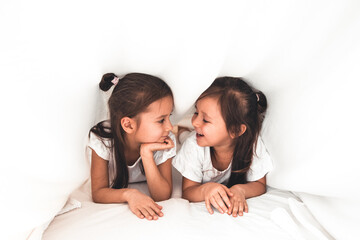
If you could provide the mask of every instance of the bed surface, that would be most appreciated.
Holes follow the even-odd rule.
[[[174,186],[172,198],[158,203],[163,206],[164,216],[155,222],[137,218],[130,210],[126,204],[97,204],[91,201],[90,186],[89,180],[71,195],[70,200],[81,203],[81,207],[55,217],[43,235],[43,240],[72,239],[166,239],[224,239],[237,237],[245,239],[332,239],[312,217],[311,214],[296,195],[292,192],[269,188],[266,194],[255,198],[248,199],[249,213],[244,213],[243,217],[233,217],[216,211],[212,216],[207,212],[204,202],[196,203],[191,203],[181,198],[181,175],[173,168]],[[130,186],[148,194],[146,183],[137,183]],[[300,222],[304,220],[304,216],[310,216],[305,224]]]

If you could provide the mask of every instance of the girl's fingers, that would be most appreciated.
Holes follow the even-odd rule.
[[[228,211],[227,207],[226,207],[222,198],[219,194],[221,193],[217,194],[218,195],[214,196],[215,200],[218,204],[222,211],[220,212],[223,213],[224,213]],[[224,195],[226,195],[225,193]]]
[[[155,203],[157,208],[161,210],[162,210],[163,207],[160,205],[156,203]]]
[[[148,211],[144,208],[140,208],[141,213],[143,214],[146,219],[151,220],[152,220],[152,218]]]
[[[239,209],[239,202],[238,201],[234,201],[233,206],[233,212],[232,210],[233,217],[236,217]]]
[[[245,200],[244,206],[245,204],[245,212],[248,213],[248,205],[246,201]]]
[[[174,143],[170,137],[167,137],[164,141],[164,143],[170,146],[174,147]]]
[[[150,207],[152,208],[152,209],[156,214],[157,215],[160,217],[164,216],[163,215],[162,211],[160,210],[159,205],[155,203],[155,205]]]
[[[216,197],[211,197],[210,200],[210,204],[211,202],[212,206],[214,206],[219,212],[224,213],[222,209],[220,207],[215,198]]]
[[[210,202],[208,198],[205,199],[205,204],[207,209],[210,214],[213,214],[213,212],[212,208],[210,204]]]
[[[231,191],[230,189],[223,185],[223,189],[225,190],[227,195],[231,197],[234,195]]]
[[[134,214],[141,219],[145,218],[144,217],[144,216],[139,209],[135,209],[137,210],[133,211]]]
[[[239,211],[238,212],[239,216],[243,216],[244,205],[242,201],[239,203]]]
[[[232,206],[231,205],[230,200],[228,196],[225,191],[223,192],[224,191],[220,192],[219,193],[222,199],[225,203],[227,206],[228,207]]]
[[[147,207],[146,209],[149,213],[153,220],[157,220],[158,219],[158,215],[156,213],[151,207]]]
[[[174,145],[173,141],[169,138],[170,139],[166,139],[163,143],[152,143],[155,144],[151,147],[153,151],[163,150],[170,149],[174,147]]]
[[[228,208],[228,212],[227,213],[228,213],[228,215],[231,215],[233,210],[233,205],[234,205],[234,203],[231,204],[231,206]],[[233,201],[232,201],[233,202]]]

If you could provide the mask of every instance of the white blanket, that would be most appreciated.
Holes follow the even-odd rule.
[[[332,239],[317,222],[295,194],[290,192],[271,188],[264,195],[247,200],[249,207],[249,213],[245,213],[243,217],[233,217],[216,211],[212,216],[207,212],[204,202],[191,203],[181,198],[181,177],[174,169],[174,191],[171,199],[159,203],[163,208],[164,216],[155,222],[137,218],[130,210],[127,204],[98,204],[91,202],[90,181],[88,181],[71,195],[72,199],[76,199],[81,202],[81,208],[56,216],[43,235],[43,240],[100,239],[205,239],[224,239],[238,237],[244,239]],[[148,194],[147,183],[137,183],[130,186]]]

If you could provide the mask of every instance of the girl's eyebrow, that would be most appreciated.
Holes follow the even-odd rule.
[[[208,114],[202,111],[201,112],[206,118],[211,119],[212,119]],[[196,104],[195,105],[195,109],[198,110]]]
[[[168,115],[162,115],[160,116],[156,117],[158,118],[163,118],[167,116]]]
[[[163,114],[165,115],[158,116],[156,119],[164,118],[168,116],[169,114]],[[170,114],[170,115],[171,115],[172,114]]]
[[[202,112],[205,117],[209,119],[213,119],[211,117],[204,112]]]

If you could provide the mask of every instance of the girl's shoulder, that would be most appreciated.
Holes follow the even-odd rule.
[[[103,138],[99,136],[92,132],[90,132],[88,141],[87,146],[96,152],[96,154],[105,160],[110,160],[111,156],[112,143],[112,139],[107,138]]]
[[[263,141],[261,137],[259,136],[256,147],[256,151],[253,157],[252,163],[248,172],[248,181],[255,181],[263,177],[264,176],[273,169],[273,165],[272,160],[268,151],[267,150],[266,146]]]
[[[108,138],[105,138],[98,135],[92,132],[90,132],[89,137],[89,141],[87,142],[92,143],[100,143],[105,146],[109,148],[111,147],[112,139]]]
[[[264,157],[269,158],[270,158],[270,157],[267,150],[265,145],[260,135],[259,134],[255,148],[256,149],[255,153],[255,157],[266,158]]]

